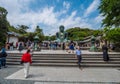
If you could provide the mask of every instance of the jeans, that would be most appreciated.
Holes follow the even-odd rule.
[[[10,50],[13,50],[13,46],[10,46]]]
[[[6,66],[6,57],[2,57],[2,66]]]
[[[78,61],[79,66],[80,64],[82,59],[81,55],[77,55]]]

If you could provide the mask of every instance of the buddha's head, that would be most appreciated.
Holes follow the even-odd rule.
[[[60,32],[64,32],[64,26],[62,24],[59,28]]]

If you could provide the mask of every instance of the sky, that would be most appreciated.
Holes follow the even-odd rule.
[[[35,29],[37,25],[43,30],[44,35],[53,35],[57,32],[59,31],[59,26],[64,24],[65,30],[71,28],[76,27],[85,28],[96,29],[100,29],[101,27],[101,23],[103,18],[101,14],[99,14],[98,6],[100,5],[100,0],[0,0],[0,7],[4,7],[8,12],[7,19],[11,25],[16,27],[18,25],[25,25],[29,27],[28,32],[34,32]]]

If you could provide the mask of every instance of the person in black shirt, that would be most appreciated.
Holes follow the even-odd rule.
[[[105,61],[109,61],[108,50],[107,44],[106,46],[105,43],[102,47],[103,55],[103,60]]]
[[[21,52],[23,49],[23,47],[22,42],[20,42],[18,50]]]

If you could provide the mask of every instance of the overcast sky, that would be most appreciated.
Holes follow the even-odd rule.
[[[27,31],[33,32],[37,24],[38,25],[42,28],[45,35],[54,34],[58,31],[59,31],[59,27],[60,25],[64,25],[66,30],[67,29],[73,27],[80,27],[84,28],[99,29],[101,26],[101,22],[103,18],[99,13],[98,7],[100,3],[100,0],[0,0],[0,6],[6,8],[8,12],[7,19],[10,23],[10,24],[14,26],[21,25],[25,25],[30,27],[31,28]]]

